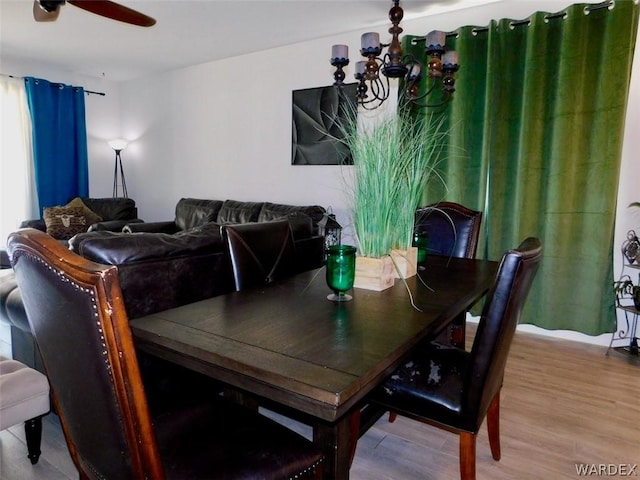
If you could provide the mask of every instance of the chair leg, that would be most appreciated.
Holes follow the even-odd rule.
[[[460,432],[459,458],[460,466],[460,476],[461,480],[475,480],[476,476],[476,435],[468,432]]]
[[[500,430],[499,426],[500,420],[500,389],[494,397],[489,407],[487,414],[487,424],[490,446],[493,459],[499,461],[501,457],[500,436]]]
[[[397,413],[390,410],[388,420],[391,424],[392,423],[396,420],[397,416]]]
[[[450,341],[452,346],[462,349],[465,349],[466,329],[466,312],[457,316],[454,320],[450,326]]]
[[[466,313],[464,312],[454,318],[450,324],[436,337],[435,342],[444,345],[451,346],[462,349],[465,349],[466,323]]]
[[[38,462],[41,452],[40,448],[41,444],[42,430],[42,417],[38,415],[38,417],[25,421],[25,433],[28,452],[28,458],[34,466]]]

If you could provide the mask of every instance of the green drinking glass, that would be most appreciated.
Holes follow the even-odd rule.
[[[413,246],[418,248],[417,255],[417,262],[422,269],[424,269],[423,263],[426,261],[427,255],[428,235],[426,231],[416,230],[414,234]]]
[[[326,297],[330,300],[339,302],[352,300],[352,296],[345,293],[352,288],[354,283],[356,250],[355,246],[343,245],[334,245],[327,248],[326,273],[326,279],[327,285],[335,292]]]

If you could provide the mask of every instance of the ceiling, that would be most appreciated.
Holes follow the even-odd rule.
[[[371,28],[382,33],[390,24],[387,15],[392,2],[388,0],[341,1],[321,0],[208,0],[123,0],[118,2],[157,19],[156,25],[149,28],[135,27],[92,14],[69,4],[62,6],[59,17],[55,22],[40,23],[33,21],[32,0],[0,0],[0,59],[18,59],[52,65],[66,71],[118,81],[123,81],[155,73],[356,30]],[[489,3],[497,0],[406,0],[401,3],[405,11],[404,20]],[[327,61],[331,49],[327,45]]]

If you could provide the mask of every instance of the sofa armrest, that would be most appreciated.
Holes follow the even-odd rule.
[[[33,219],[29,220],[25,220],[21,222],[20,227],[21,228],[33,228],[46,232],[46,224],[44,220],[45,219]]]
[[[123,227],[122,232],[127,233],[136,233],[140,232],[153,233],[164,233],[171,234],[176,233],[180,230],[174,221],[165,221],[163,222],[155,222],[133,223],[129,223]]]
[[[233,291],[233,279],[218,225],[209,224],[201,227],[172,235],[160,233],[89,232],[78,234],[69,241],[71,249],[85,258],[102,264],[117,265],[118,276],[127,313],[131,319]]]
[[[103,221],[120,220],[134,221],[138,215],[134,200],[130,198],[124,198],[122,197],[114,198],[109,197],[105,198],[85,197],[81,199],[87,207],[98,215],[103,218]]]
[[[124,227],[128,224],[141,223],[144,221],[140,219],[130,219],[128,220],[112,220],[104,221],[92,224],[88,229],[89,232],[96,231],[104,231],[121,232]]]

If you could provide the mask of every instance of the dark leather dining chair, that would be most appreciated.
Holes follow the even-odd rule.
[[[25,228],[9,235],[8,246],[30,325],[40,351],[51,388],[55,409],[59,416],[70,453],[82,479],[162,479],[321,478],[322,456],[308,440],[256,412],[226,401],[216,393],[205,399],[186,395],[181,403],[155,417],[151,417],[118,280],[116,267],[97,264],[75,254],[43,232]]]
[[[240,291],[255,286],[266,285],[292,274],[295,266],[295,249],[289,221],[284,220],[221,226],[224,241],[227,247],[232,269],[236,291]]]
[[[450,202],[440,202],[416,209],[414,229],[427,235],[427,255],[436,255],[463,258],[475,258],[479,237],[482,218],[482,212],[470,209],[458,203]],[[464,347],[466,331],[466,314],[462,314],[451,322],[438,338],[439,342]]]
[[[475,258],[477,249],[482,217],[482,212],[470,209],[460,204],[452,202],[440,202],[423,207],[418,208],[415,213],[415,230],[426,233],[428,238],[427,247],[427,254],[449,256],[463,258]]]
[[[476,436],[486,415],[491,452],[494,459],[499,461],[501,454],[500,447],[499,424],[500,395],[507,358],[518,321],[541,258],[541,244],[537,238],[528,238],[516,249],[507,251],[503,256],[495,282],[489,291],[470,353],[463,349],[432,343],[426,348],[421,348],[400,368],[393,373],[382,386],[373,393],[370,399],[373,403],[400,414],[457,433],[460,438],[459,452],[461,479],[466,480],[475,479],[476,459]]]

